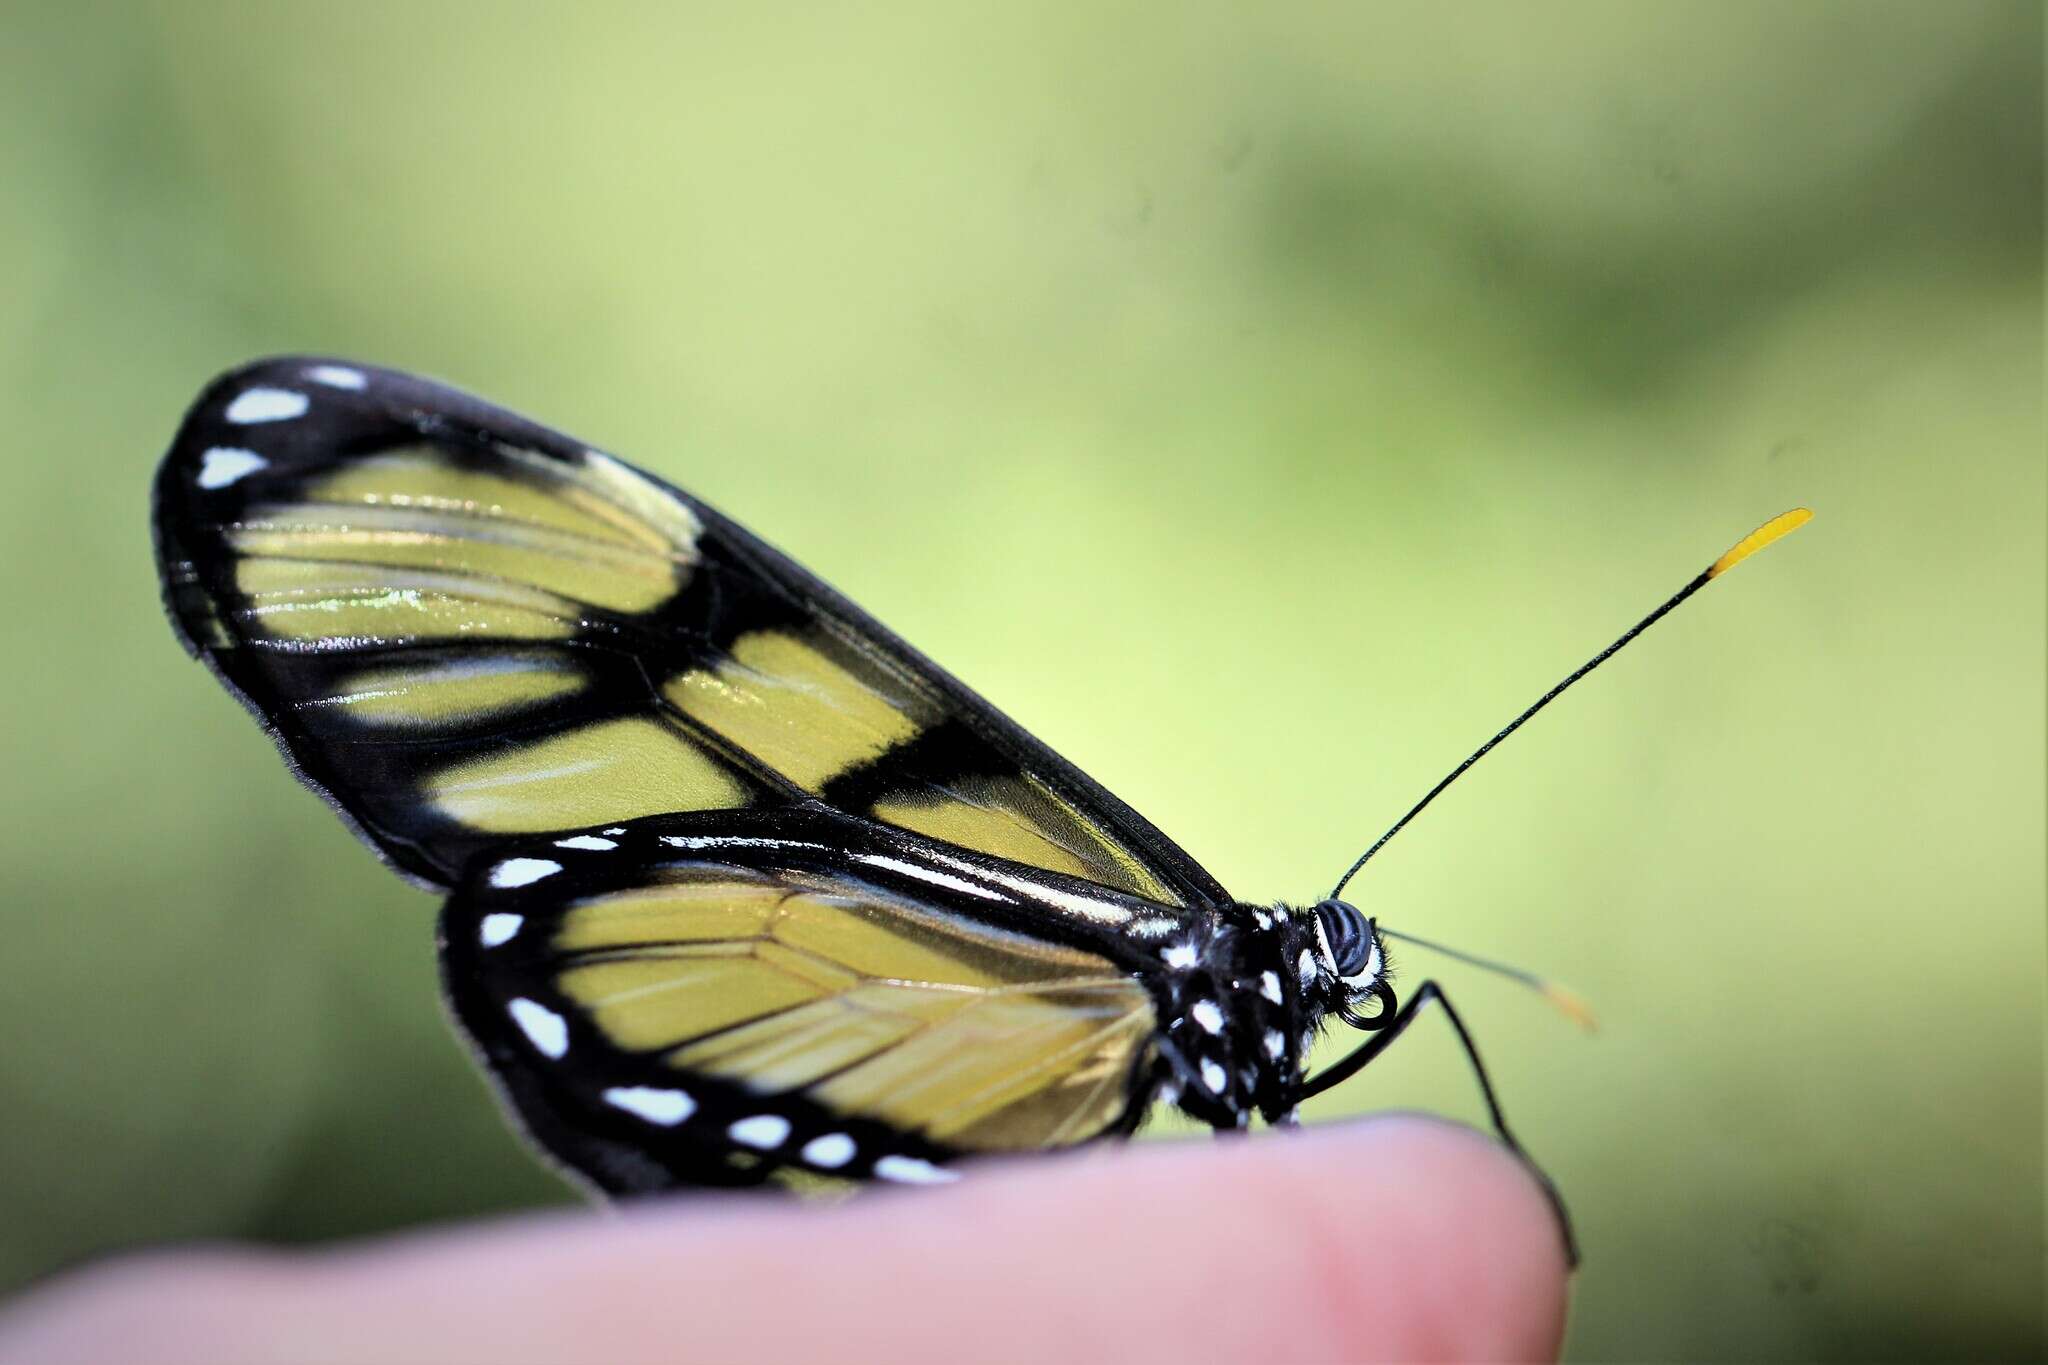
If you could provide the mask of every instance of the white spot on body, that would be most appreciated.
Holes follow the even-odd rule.
[[[508,1013],[535,1048],[551,1059],[560,1059],[568,1050],[567,1026],[563,1017],[535,1001],[523,997],[511,1000],[507,1006]]]
[[[347,367],[332,365],[318,365],[304,371],[304,377],[310,381],[338,389],[360,391],[366,387],[366,378],[360,371]]]
[[[249,474],[266,467],[269,461],[255,452],[244,448],[230,447],[212,447],[205,451],[197,482],[200,487],[211,490],[229,486]]]
[[[303,394],[290,390],[268,387],[257,387],[243,391],[225,408],[224,417],[229,423],[245,425],[293,419],[303,415],[310,406],[308,398]]]
[[[1260,994],[1266,999],[1276,1004],[1284,1003],[1279,978],[1275,972],[1269,970],[1262,972],[1260,979]]]
[[[492,887],[510,889],[530,884],[560,871],[562,865],[552,860],[522,857],[508,859],[494,868],[489,879]]]
[[[1318,970],[1312,954],[1308,949],[1304,948],[1298,957],[1298,975],[1304,991],[1312,990],[1318,977]]]
[[[1170,1106],[1178,1105],[1183,1091],[1177,1081],[1167,1081],[1161,1085],[1155,1097],[1158,1103]]]
[[[1268,1057],[1278,1061],[1283,1055],[1285,1048],[1285,1037],[1278,1029],[1267,1029],[1262,1040]]]
[[[486,948],[499,946],[516,936],[523,924],[524,917],[520,914],[505,912],[494,912],[484,916],[479,925],[479,942]]]
[[[663,1126],[676,1126],[696,1111],[697,1105],[693,1098],[681,1090],[649,1087],[616,1087],[603,1091],[604,1100],[651,1123]]]
[[[1212,1093],[1221,1094],[1227,1085],[1228,1077],[1224,1068],[1213,1059],[1204,1059],[1200,1065],[1201,1077],[1204,1087]]]
[[[609,838],[585,835],[570,837],[555,841],[555,847],[594,851],[612,850],[617,847],[616,841]]]
[[[845,1165],[856,1155],[856,1145],[851,1137],[843,1133],[833,1133],[814,1138],[806,1143],[801,1150],[802,1159],[812,1165],[830,1169],[836,1169]]]
[[[939,1167],[925,1160],[897,1155],[888,1155],[879,1159],[874,1165],[874,1174],[879,1178],[899,1183],[920,1184],[944,1183],[959,1179],[958,1173]]]
[[[1183,942],[1171,945],[1162,951],[1161,957],[1168,966],[1177,969],[1193,968],[1197,960],[1197,954],[1192,944]]]
[[[1205,998],[1196,1002],[1190,1009],[1190,1017],[1207,1032],[1213,1035],[1221,1034],[1224,1026],[1224,1017],[1216,1001]]]
[[[779,1146],[788,1138],[791,1130],[791,1123],[780,1115],[762,1114],[739,1120],[728,1126],[728,1135],[735,1143],[761,1150],[769,1150]]]

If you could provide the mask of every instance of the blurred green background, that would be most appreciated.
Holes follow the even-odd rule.
[[[1559,974],[1595,1000],[1606,1029],[1589,1042],[1507,984],[1410,955],[1465,1003],[1520,1131],[1572,1199],[1586,1251],[1567,1349],[1581,1359],[2025,1356],[2041,1350],[2043,1301],[2044,575],[2042,7],[2029,3],[1301,5],[1252,16],[1204,6],[872,7],[225,5],[8,5],[0,54],[0,429],[6,433],[7,777],[1,785],[0,1286],[111,1248],[184,1236],[322,1239],[569,1199],[508,1134],[435,1002],[431,901],[378,868],[172,637],[159,615],[145,519],[148,477],[188,398],[219,368],[281,348],[328,351],[442,376],[619,452],[704,495],[836,583],[1159,822],[1244,898],[1312,897],[1449,763],[1759,520],[1803,502],[1819,519],[1660,628],[1432,808],[1355,888],[1387,922]],[[1411,1105],[1476,1116],[1470,1081],[1443,1031],[1423,1028],[1317,1114]]]

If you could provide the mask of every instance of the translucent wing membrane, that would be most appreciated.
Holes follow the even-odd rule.
[[[940,857],[935,845],[817,812],[655,820],[518,849],[480,866],[444,912],[444,964],[457,1013],[531,1133],[559,1159],[613,1192],[689,1183],[740,1183],[790,1173],[928,1181],[955,1155],[1061,1147],[1135,1125],[1146,1090],[1155,1005],[1107,935],[1096,945],[1080,922],[1048,915],[988,872],[995,864]]]
[[[282,359],[228,375],[199,398],[158,474],[155,526],[168,606],[185,639],[265,721],[300,772],[402,870],[433,885],[452,885],[469,859],[515,840],[668,813],[774,808],[812,801],[982,853],[1177,907],[1226,901],[1222,888],[1152,826],[816,579],[703,504],[597,451],[444,387],[387,371],[310,359]]]

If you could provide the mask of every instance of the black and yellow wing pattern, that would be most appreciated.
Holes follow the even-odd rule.
[[[443,919],[444,969],[459,1018],[529,1130],[562,1162],[608,1190],[751,1181],[784,1171],[914,1177],[962,1153],[1063,1145],[1134,1126],[1158,1073],[1159,996],[1141,978],[1229,897],[1194,861],[1134,812],[806,571],[699,501],[601,452],[431,381],[335,360],[284,357],[223,376],[193,406],[157,476],[154,526],[168,610],[185,642],[265,724],[296,771],[398,870],[453,893]]]
[[[945,1178],[945,1163],[960,1155],[1063,1147],[1134,1126],[1142,1114],[1158,1017],[1151,993],[1109,941],[1046,933],[1046,906],[982,860],[954,858],[828,811],[665,817],[510,852],[449,900],[442,923],[443,964],[453,1008],[536,1140],[569,1168],[612,1192],[753,1181],[778,1173],[923,1182]]]
[[[399,869],[432,886],[451,886],[470,857],[499,840],[657,814],[818,801],[916,833],[1173,905],[1222,897],[1222,888],[1149,823],[814,577],[699,501],[598,451],[447,388],[403,374],[323,360],[265,361],[216,381],[190,412],[156,483],[156,534],[169,611],[185,639],[270,727],[292,763]]]

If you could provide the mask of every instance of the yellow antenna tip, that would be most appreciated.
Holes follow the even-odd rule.
[[[1768,521],[1733,546],[1707,570],[1707,577],[1711,579],[1727,571],[1755,553],[1802,526],[1812,519],[1813,513],[1808,509],[1803,507],[1790,510]]]
[[[1564,987],[1552,982],[1543,982],[1539,988],[1541,994],[1556,1008],[1589,1034],[1598,1032],[1598,1022],[1589,1004],[1580,996]]]

